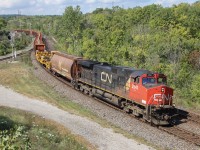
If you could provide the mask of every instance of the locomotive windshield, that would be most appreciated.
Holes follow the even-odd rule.
[[[155,84],[156,80],[155,78],[142,78],[142,84]]]
[[[167,81],[165,77],[161,78],[162,77],[158,78],[157,82],[159,83],[157,84],[167,84]]]
[[[148,84],[167,84],[167,81],[165,77],[154,78],[152,77],[145,77],[147,78],[142,78],[142,83],[143,85]]]

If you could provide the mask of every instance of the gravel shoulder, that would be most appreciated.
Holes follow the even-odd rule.
[[[34,99],[29,98],[22,95],[4,87],[0,86],[0,94],[1,96],[0,101],[0,105],[3,106],[8,106],[13,108],[17,108],[23,110],[28,111],[41,116],[47,119],[49,119],[57,122],[63,125],[73,133],[78,135],[82,137],[94,145],[97,149],[104,150],[131,150],[129,149],[136,150],[150,150],[154,149],[150,147],[139,143],[131,139],[129,139],[120,134],[116,133],[114,133],[112,129],[106,128],[101,127],[100,125],[86,118],[75,115],[62,110],[45,102],[44,102]]]
[[[62,83],[46,72],[37,62],[34,57],[33,52],[31,56],[32,62],[32,63],[35,68],[32,73],[41,80],[43,81],[50,86],[54,88],[55,91],[64,96],[68,99],[83,106],[91,111],[101,118],[105,119],[105,120],[126,131],[130,134],[143,139],[149,143],[150,143],[157,146],[161,149],[167,149],[186,150],[190,149],[191,150],[199,150],[199,147],[189,143],[179,138],[162,131],[158,130],[158,129],[140,121],[129,116],[116,110],[105,105],[81,93]]]

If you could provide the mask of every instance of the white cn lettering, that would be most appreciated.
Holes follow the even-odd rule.
[[[109,77],[109,74],[104,72],[101,72],[101,81],[105,82],[109,81],[107,82],[112,83],[112,73]]]

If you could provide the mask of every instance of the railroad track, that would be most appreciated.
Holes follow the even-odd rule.
[[[198,146],[200,146],[200,135],[193,133],[189,131],[183,129],[176,126],[165,127],[161,126],[157,127],[157,126],[155,127],[158,128],[158,129],[173,135],[182,139],[190,143],[192,143]],[[130,117],[133,117],[143,122],[145,121],[142,118],[136,117],[130,114],[128,114],[122,109],[104,101],[94,96],[95,100],[116,110],[126,114]],[[38,62],[37,63],[41,65],[44,70],[51,75],[64,84],[69,86],[72,87],[70,82],[67,81],[63,78],[55,75],[44,67]],[[187,118],[196,122],[200,122],[200,118],[199,120],[198,116],[190,115],[188,115],[189,113],[184,114],[187,115]],[[80,92],[84,95],[88,95],[88,94]],[[51,51],[49,48],[48,51]]]
[[[186,121],[184,122],[188,122],[188,121],[196,123],[196,124],[200,125],[200,116],[194,113],[185,111],[183,110],[178,109],[178,112],[181,118],[182,118]]]
[[[160,126],[158,127],[161,131],[162,130],[168,133],[178,137],[184,140],[194,144],[198,146],[200,146],[200,135],[194,133],[178,127],[177,126],[167,127]]]
[[[187,120],[194,122],[200,125],[200,116],[196,114],[192,113],[189,113],[187,116]]]
[[[10,56],[6,57],[0,58],[0,61],[4,61],[10,59],[12,59],[12,56]]]
[[[13,58],[13,56],[9,56],[11,55],[0,58],[0,61],[5,61],[10,59],[11,61]],[[29,51],[21,52],[17,54],[17,56],[21,56],[25,55],[31,51],[31,48]]]
[[[16,52],[16,56],[21,56],[25,55],[33,49],[33,39],[32,41],[27,47],[22,50],[20,50]],[[12,60],[13,59],[13,55],[11,54],[7,54],[9,55],[1,56],[0,57],[0,61],[3,61],[11,59]]]
[[[166,127],[160,126],[159,127],[155,126],[156,127],[160,130],[161,130],[177,137],[179,137],[179,138],[184,140],[190,143],[192,143],[198,146],[200,146],[200,135],[193,133],[184,129],[180,128],[176,126],[170,126]],[[116,110],[126,114],[130,117],[132,117],[143,122],[148,123],[146,122],[141,118],[137,117],[136,117],[132,115],[127,113],[122,109],[106,102],[96,97],[94,97],[95,100]],[[51,72],[41,65],[43,69],[45,69],[47,72],[48,73],[53,76],[58,80],[63,83],[71,87],[71,86],[70,82],[66,81],[64,78],[60,77],[57,76],[52,74]],[[84,95],[89,95],[87,94],[80,92]]]
[[[193,133],[189,131],[183,129],[176,126],[165,127],[161,126],[158,127],[156,126],[158,129],[173,135],[178,137],[186,141],[194,144],[198,146],[200,146],[200,135]],[[120,108],[106,102],[96,97],[94,97],[98,102],[103,103],[103,104],[108,106],[116,110],[126,114],[130,117],[133,117],[143,122],[145,121],[142,118],[136,117],[130,114],[124,112],[123,109]],[[45,68],[45,71],[54,77],[61,82],[71,87],[71,86],[70,82],[66,81],[64,78],[60,77],[57,76],[53,74],[38,62],[38,65],[39,63],[44,70]],[[190,117],[194,120],[195,119],[194,116]],[[89,95],[87,94],[80,92],[84,95]]]
[[[24,49],[26,50],[22,50],[18,51],[17,52],[16,56],[21,56],[25,55],[30,52],[30,51],[34,48],[29,46],[26,48]],[[0,56],[0,61],[5,61],[10,59],[11,61],[13,59],[13,55],[11,54],[9,54],[5,56]],[[28,50],[26,49],[28,48]],[[31,45],[32,45],[32,44],[31,43]]]

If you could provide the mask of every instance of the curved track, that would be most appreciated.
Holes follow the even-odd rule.
[[[198,123],[200,126],[200,116],[196,114],[192,113],[188,113],[190,114],[186,117],[188,117],[188,120]]]
[[[185,111],[183,110],[179,110],[179,115],[188,122],[188,121],[193,122],[199,125],[200,127],[200,116],[194,113]]]
[[[158,129],[173,135],[178,137],[186,141],[194,144],[198,146],[200,146],[200,135],[196,134],[181,128],[172,125],[172,126],[165,127],[159,126]],[[46,71],[57,79],[61,82],[69,86],[71,86],[71,83],[64,78],[51,73],[51,72],[43,67]],[[186,112],[185,114],[187,119],[187,120],[191,120],[195,122],[200,122],[199,116],[197,115],[195,116],[194,114]],[[106,105],[107,105],[112,108],[122,112],[125,113],[122,109],[114,106],[113,105],[106,102],[100,99],[95,97],[96,100]],[[137,118],[138,120],[145,121],[141,118],[139,118],[129,114],[126,115],[129,115],[131,117]],[[180,111],[181,112],[180,115],[183,115],[184,113]],[[88,95],[88,93],[84,93],[83,91],[83,94]],[[48,49],[49,51],[52,49]]]
[[[200,135],[196,134],[181,128],[171,125],[173,126],[162,127],[164,126],[159,126],[158,129],[173,135],[178,137],[186,141],[194,144],[198,146],[200,146]],[[49,70],[45,69],[46,68],[42,66],[49,74],[53,76],[61,82],[69,86],[71,86],[70,82],[69,82],[62,77],[58,76],[55,76],[57,75],[51,73]],[[96,100],[112,108],[122,112],[125,113],[122,109],[114,106],[113,105],[106,102],[100,99],[95,97],[95,101]],[[199,116],[196,116],[192,115],[194,116],[190,115],[192,116],[187,119],[195,120],[195,121],[199,122],[200,120],[198,120]],[[131,117],[137,118],[138,120],[145,121],[141,118],[139,118],[134,116],[130,114],[126,114],[129,115]],[[84,93],[82,94],[88,95],[88,93]],[[191,112],[190,114],[192,114]]]
[[[180,128],[176,126],[164,127],[159,126],[158,129],[159,129],[173,135],[185,140],[198,146],[200,146],[200,135],[193,133],[184,129]],[[200,116],[197,115],[192,113],[189,113],[185,111],[180,110],[180,115],[181,117],[186,119],[186,121],[191,121],[196,123],[200,125]],[[59,77],[55,75],[54,75],[48,70],[44,68],[47,72],[56,78],[63,83],[69,85],[67,86],[71,86],[70,82],[66,81],[63,77]],[[117,110],[122,112],[125,113],[123,110],[99,99],[98,98],[94,98],[100,102],[105,104],[113,108],[113,109],[117,109]],[[0,58],[0,61],[9,60],[7,59],[12,59],[12,55],[8,55],[10,56]],[[17,56],[23,55],[24,53],[23,51],[19,53],[18,52]],[[33,47],[32,47],[27,51],[31,51]],[[132,115],[126,114],[129,115],[130,117],[134,117]],[[137,118],[141,120],[143,119],[139,118]]]
[[[198,146],[200,146],[200,135],[196,134],[193,133],[184,129],[180,128],[176,126],[169,127],[165,127],[159,126],[159,129],[164,130],[162,131],[168,132],[168,133],[178,137],[185,140],[186,141],[187,141],[194,144]]]
[[[32,43],[24,49],[16,52],[16,56],[22,56],[26,54],[26,53],[31,51],[33,48],[33,43]],[[9,60],[14,60],[12,53],[4,56],[0,56],[0,61],[5,61],[11,59]]]
[[[0,57],[0,61],[5,61],[11,59],[9,60],[13,60],[14,59],[12,55],[8,55],[6,56]],[[17,56],[22,56],[26,54],[26,52],[30,52],[32,49],[32,47],[29,51],[23,52],[18,53]]]

